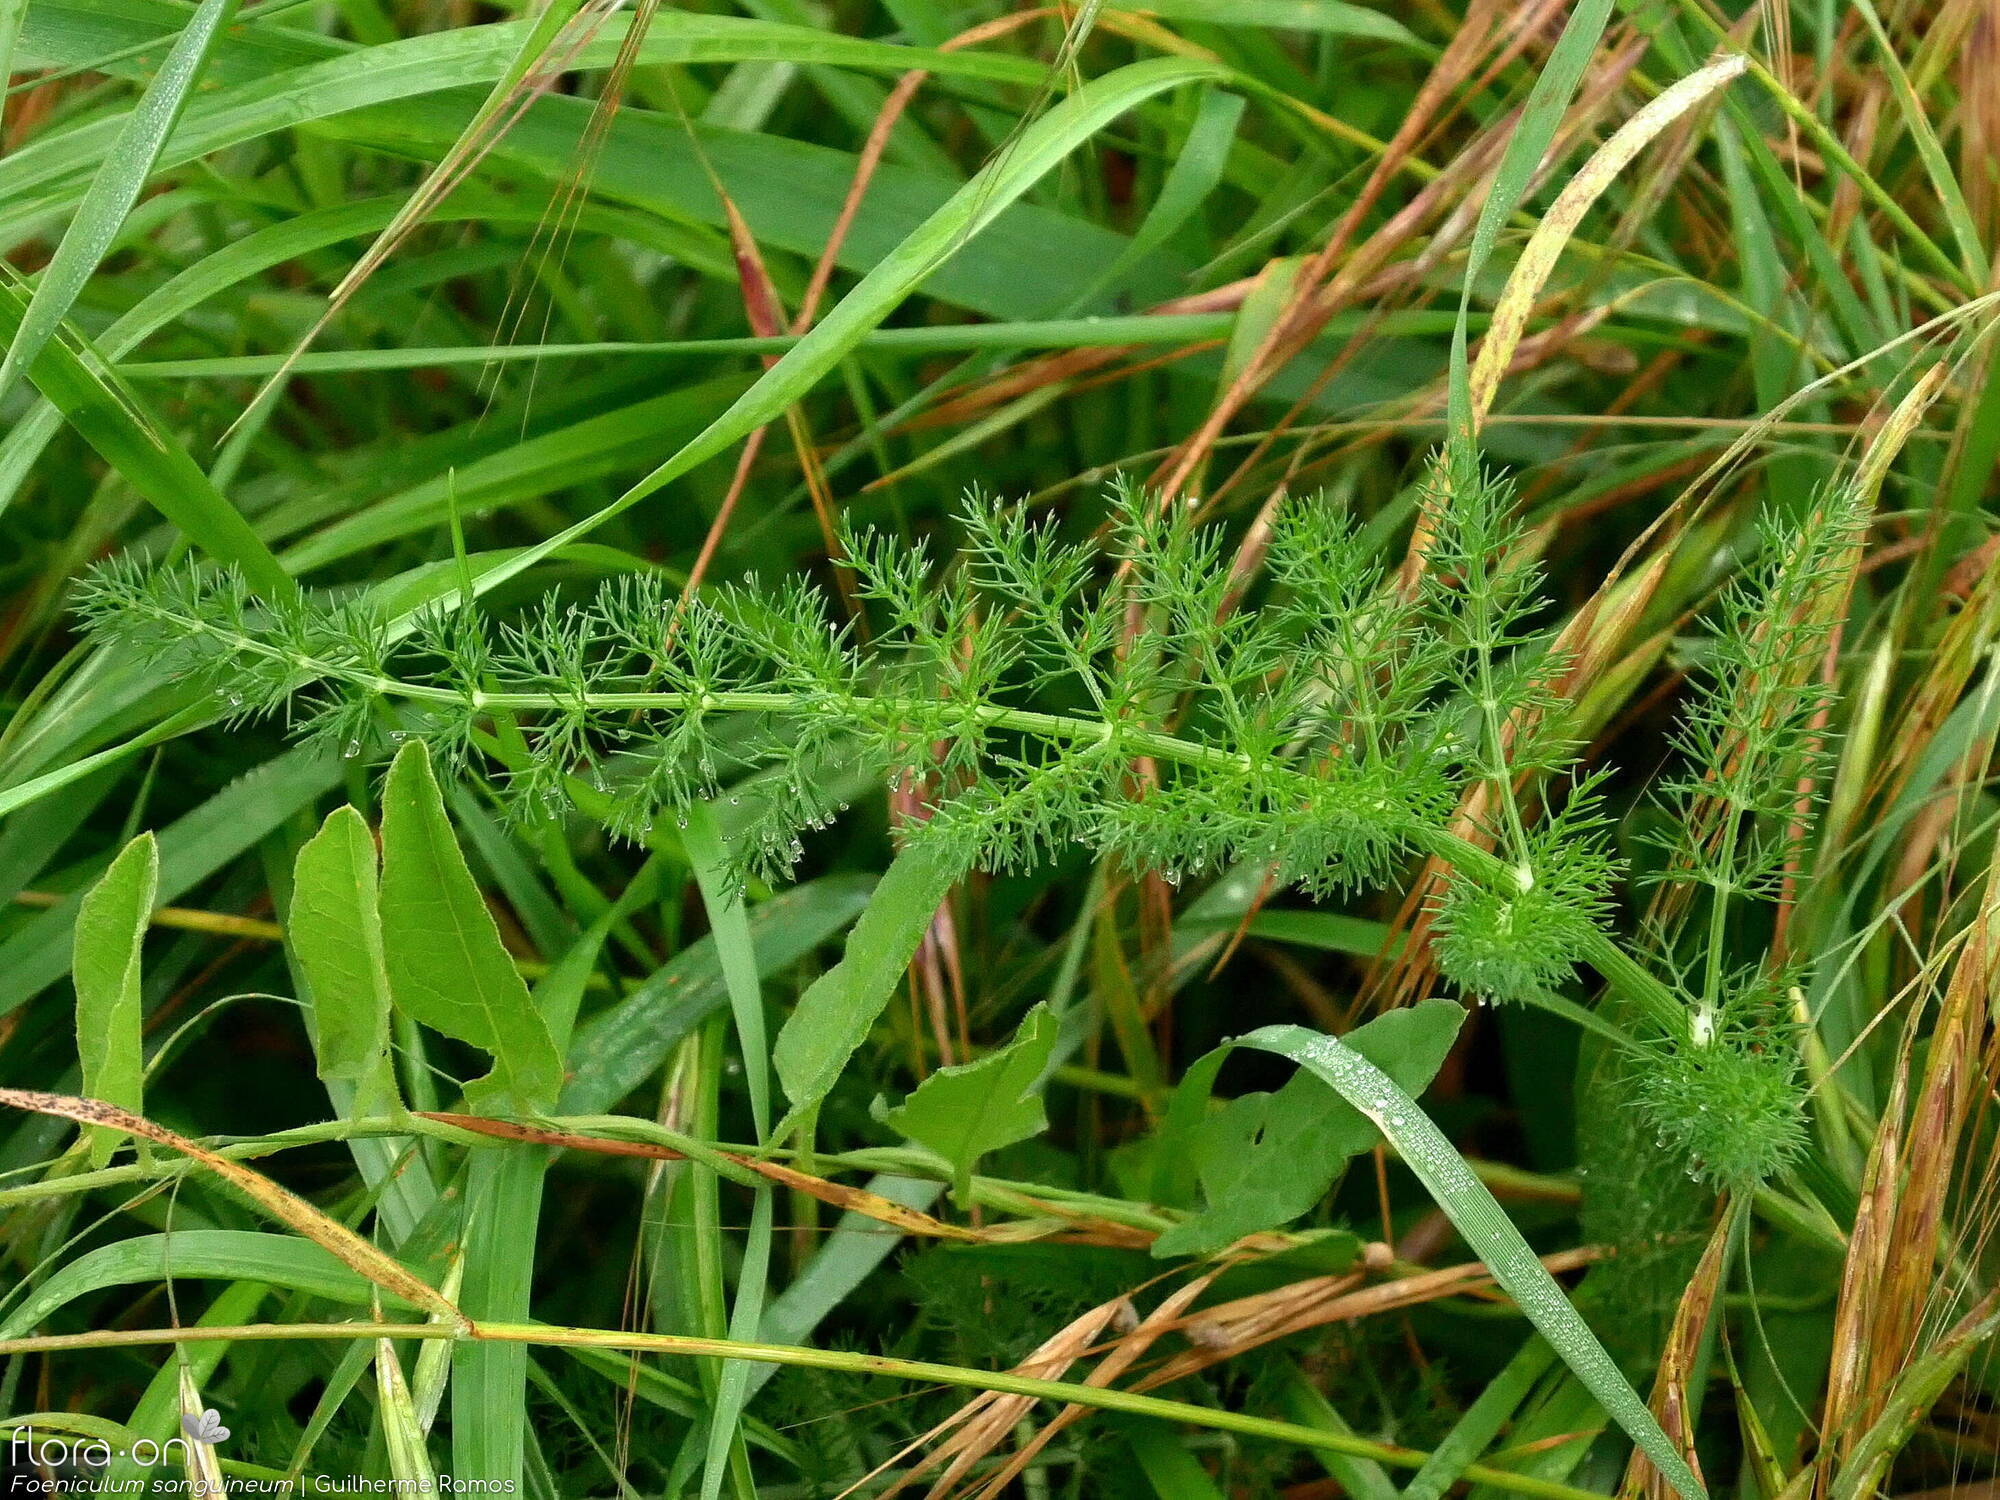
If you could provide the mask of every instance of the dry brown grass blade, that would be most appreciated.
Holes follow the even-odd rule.
[[[1363,1286],[1360,1273],[1310,1278],[1267,1292],[1239,1298],[1183,1319],[1178,1328],[1194,1347],[1155,1368],[1133,1387],[1140,1391],[1157,1388],[1294,1333],[1339,1322],[1349,1322],[1458,1295],[1486,1293],[1492,1286],[1491,1273],[1483,1263],[1476,1261]],[[1541,1257],[1543,1266],[1557,1274],[1593,1263],[1611,1253],[1602,1246],[1586,1246]]]
[[[1989,664],[1988,649],[2000,633],[2000,538],[1963,560],[1946,580],[1946,589],[1966,601],[1951,617],[1937,646],[1927,654],[1927,671],[1911,693],[1885,746],[1885,754],[1869,796],[1880,805],[1894,804],[1923,760],[1923,753],[1963,699],[1973,674]]]
[[[1699,1479],[1702,1475],[1694,1441],[1694,1416],[1690,1403],[1690,1385],[1719,1295],[1733,1221],[1727,1213],[1721,1216],[1679,1302],[1657,1369],[1651,1406],[1654,1415]],[[1620,1492],[1621,1500],[1672,1500],[1674,1492],[1657,1470],[1636,1448],[1630,1458]]]
[[[754,238],[731,197],[711,169],[710,184],[722,204],[747,322],[754,336],[771,337],[783,332],[785,323],[781,302]],[[728,487],[688,573],[676,611],[676,624],[687,603],[698,593],[729,526],[765,442],[769,426],[760,426],[749,434],[740,453]],[[831,540],[830,518],[821,513],[821,526]],[[762,361],[766,370],[776,363],[777,356],[766,354]]]
[[[1879,1388],[1872,1378],[1875,1351],[1867,1343],[1886,1263],[1887,1236],[1894,1212],[1903,1159],[1911,1028],[1906,1028],[1903,1046],[1899,1049],[1892,1086],[1869,1151],[1837,1299],[1827,1391],[1823,1408],[1824,1439],[1815,1466],[1817,1492],[1829,1490],[1840,1459],[1865,1424],[1856,1418]]]
[[[1213,1283],[1216,1273],[1198,1277],[1172,1293],[1117,1341],[1086,1377],[1083,1384],[1107,1388],[1143,1356],[1162,1335],[1175,1326],[1183,1311]],[[1064,1407],[983,1484],[977,1493],[978,1500],[993,1500],[1026,1469],[1056,1436],[1086,1414],[1086,1408],[1073,1404]],[[933,1488],[931,1500],[945,1500],[946,1492],[941,1485]]]
[[[1958,1249],[1946,1220],[1963,1139],[1991,1081],[1980,1077],[1988,1012],[2000,959],[2000,856],[1988,868],[1985,898],[1958,956],[1925,1049],[1921,1081],[1905,1125],[1902,1105],[1908,1065],[1899,1070],[1898,1087],[1885,1114],[1864,1190],[1863,1209],[1869,1220],[1865,1247],[1857,1235],[1836,1318],[1838,1384],[1829,1390],[1827,1410],[1828,1452],[1847,1457],[1862,1431],[1881,1420],[1905,1371],[1927,1352],[1923,1326],[1948,1318],[1953,1303],[1970,1291],[1952,1272]],[[1898,1149],[1904,1139],[1921,1149]]]
[[[2000,152],[2000,91],[1991,87],[1991,80],[2000,76],[2000,15],[1991,4],[1976,2],[1959,8],[1971,11],[1970,31],[1957,58],[1961,84],[1958,94],[1960,181],[1973,220],[1990,242],[2000,230],[2000,198],[1989,166]]]
[[[1349,209],[1334,226],[1325,244],[1299,272],[1286,310],[1274,321],[1237,376],[1212,407],[1200,428],[1177,449],[1155,478],[1162,504],[1178,496],[1235,416],[1272,375],[1312,341],[1336,308],[1332,300],[1320,295],[1336,266],[1342,264],[1354,233],[1418,144],[1447,100],[1453,99],[1485,54],[1503,11],[1494,0],[1474,0]],[[1532,0],[1527,13],[1517,17],[1516,39],[1534,36],[1542,16],[1558,9],[1562,0]]]
[[[951,1471],[963,1472],[954,1460],[965,1450],[989,1451],[1034,1404],[1033,1398],[990,1391],[982,1393],[849,1487],[839,1499],[844,1500],[918,1449],[935,1442],[937,1446],[881,1493],[884,1500],[901,1492],[943,1463]],[[1093,1345],[1114,1319],[1134,1317],[1129,1299],[1120,1297],[1085,1311],[1043,1342],[1010,1373],[1059,1380]]]
[[[1474,427],[1490,408],[1501,378],[1511,366],[1532,308],[1563,250],[1597,199],[1655,137],[1743,72],[1748,64],[1742,56],[1729,54],[1675,83],[1630,117],[1566,184],[1526,244],[1495,307],[1469,376]]]
[[[715,1155],[737,1167],[839,1209],[856,1212],[907,1234],[976,1243],[987,1238],[982,1232],[951,1224],[868,1191],[825,1180],[785,1165],[736,1152],[718,1151]],[[496,1119],[445,1112],[416,1112],[419,1117],[490,1137],[583,1152],[658,1161],[682,1161],[690,1159],[686,1153],[655,1144],[584,1135]]]
[[[975,1228],[952,1224],[873,1193],[821,1178],[781,1163],[738,1152],[717,1149],[712,1156],[736,1169],[799,1192],[834,1208],[872,1218],[901,1233],[968,1243],[1016,1243],[1044,1240],[1132,1249],[1150,1246],[1155,1234],[1145,1229],[1101,1219],[1023,1197],[1019,1200],[1042,1216]],[[691,1160],[690,1154],[663,1145],[563,1131],[506,1120],[447,1112],[413,1112],[415,1116],[488,1137],[569,1150],[669,1163]]]
[[[193,1160],[232,1185],[272,1217],[317,1244],[366,1279],[412,1305],[463,1328],[468,1322],[451,1301],[355,1232],[272,1180],[138,1115],[92,1098],[0,1088],[0,1104],[85,1125],[106,1126],[155,1143]]]

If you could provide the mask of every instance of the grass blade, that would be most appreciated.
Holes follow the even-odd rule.
[[[51,340],[120,232],[188,103],[216,41],[236,10],[238,0],[202,0],[133,111],[91,182],[62,241],[42,275],[0,364],[0,401]]]
[[[1293,1026],[1273,1026],[1239,1038],[1239,1044],[1287,1057],[1312,1071],[1378,1127],[1503,1288],[1608,1414],[1621,1426],[1684,1500],[1705,1500],[1705,1490],[1648,1408],[1495,1200],[1436,1126],[1386,1073],[1332,1037]]]

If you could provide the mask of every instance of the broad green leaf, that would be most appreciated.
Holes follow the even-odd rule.
[[[1464,1159],[1389,1073],[1341,1040],[1296,1026],[1269,1026],[1241,1038],[1237,1044],[1285,1056],[1312,1072],[1382,1131],[1477,1256],[1586,1389],[1685,1500],[1706,1500],[1706,1492],[1678,1449],[1520,1233]]]
[[[191,96],[217,38],[235,12],[239,0],[202,0],[102,159],[60,244],[38,280],[37,287],[0,364],[0,400],[50,341],[105,256],[140,195]]]
[[[780,1031],[772,1057],[792,1109],[775,1133],[781,1138],[796,1120],[826,1096],[890,999],[939,907],[962,872],[960,864],[922,840],[901,851],[883,876],[849,936],[843,958],[809,987]]]
[[[973,1165],[986,1153],[1035,1136],[1047,1126],[1042,1091],[1059,1030],[1058,1020],[1044,1003],[1032,1008],[1008,1045],[972,1062],[937,1070],[897,1107],[878,1110],[878,1117],[891,1128],[937,1153],[951,1164],[956,1195],[963,1204],[968,1198]]]
[[[315,1051],[321,1079],[355,1085],[354,1114],[377,1115],[394,1106],[396,1090],[389,1051],[391,1000],[378,903],[377,851],[370,830],[357,810],[344,806],[328,816],[319,832],[301,848],[294,867],[294,887],[286,935],[311,991]]]
[[[508,952],[457,845],[422,741],[412,741],[397,755],[383,792],[381,912],[387,972],[394,1002],[414,1020],[493,1055],[494,1071],[472,1088],[501,1091],[521,1111],[543,1110],[554,1101],[561,1085],[561,1063],[547,1028]]]
[[[1189,1150],[1207,1207],[1159,1236],[1152,1250],[1156,1256],[1208,1254],[1247,1235],[1278,1228],[1310,1210],[1325,1194],[1348,1158],[1371,1147],[1378,1135],[1374,1124],[1310,1071],[1300,1071],[1275,1092],[1244,1095],[1198,1120],[1185,1140],[1167,1139],[1164,1150],[1174,1154]],[[1421,1093],[1440,1068],[1458,1034],[1465,1012],[1453,1001],[1432,998],[1412,1007],[1390,1011],[1349,1032],[1342,1041],[1413,1095]],[[1194,1069],[1185,1082],[1205,1102],[1212,1069]]]
[[[159,885],[159,854],[154,836],[148,831],[128,844],[82,901],[76,917],[72,974],[75,988],[78,1049],[85,1095],[143,1114],[144,1059],[142,1030],[141,951]],[[90,1126],[90,1156],[93,1166],[105,1166],[123,1133]]]

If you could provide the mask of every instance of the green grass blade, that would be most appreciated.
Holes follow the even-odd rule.
[[[1611,0],[1579,0],[1534,82],[1486,194],[1467,249],[1458,320],[1451,343],[1448,396],[1450,429],[1454,437],[1471,438],[1474,419],[1470,393],[1466,338],[1472,288],[1498,240],[1500,231],[1527,193],[1587,67],[1614,6]]]
[[[466,1188],[464,1277],[458,1305],[472,1319],[514,1320],[528,1317],[548,1151],[526,1145],[519,1149],[474,1152]],[[453,1348],[450,1394],[452,1406],[452,1467],[454,1476],[497,1484],[501,1493],[519,1493],[526,1459],[527,1427],[525,1412],[529,1349],[471,1340]]]
[[[1207,61],[1169,58],[1131,64],[1079,88],[1021,133],[1019,138],[874,267],[806,336],[767,370],[727,412],[611,504],[518,554],[511,562],[489,572],[481,582],[489,589],[541,562],[778,417],[803,396],[933,273],[1080,145],[1124,113],[1163,91],[1228,77],[1226,70]]]
[[[234,13],[239,0],[202,0],[124,125],[83,196],[75,216],[46,269],[0,363],[0,401],[52,338],[112,245],[143,190],[190,98],[216,41]]]
[[[1474,1462],[1516,1412],[1555,1361],[1555,1351],[1545,1338],[1536,1334],[1485,1387],[1402,1491],[1402,1500],[1438,1500],[1457,1483],[1467,1465]]]
[[[1423,1111],[1386,1073],[1332,1037],[1294,1026],[1271,1026],[1239,1038],[1239,1044],[1285,1056],[1313,1072],[1377,1125],[1501,1286],[1603,1408],[1621,1426],[1684,1500],[1705,1500],[1706,1491],[1651,1412],[1484,1185]]]
[[[767,1042],[759,968],[741,891],[712,808],[700,801],[688,809],[682,837],[704,901],[730,1001],[741,1060],[750,1094],[753,1126],[760,1144],[769,1133],[771,1052]],[[743,1362],[729,1362],[718,1375],[708,1429],[701,1490],[703,1500],[716,1500],[733,1467],[747,1475],[739,1428],[751,1367]],[[767,1186],[757,1189],[729,1322],[731,1338],[755,1339],[762,1324],[772,1237],[773,1194]]]
[[[1911,139],[1952,232],[1969,285],[1979,285],[1986,280],[1989,259],[1956,176],[1894,44],[1888,36],[1873,0],[1855,0],[1855,6],[1878,46],[1884,68],[1895,91]]]
[[[19,1337],[43,1325],[52,1314],[74,1301],[114,1286],[141,1285],[177,1278],[259,1282],[353,1306],[367,1307],[378,1293],[390,1307],[403,1305],[317,1244],[295,1236],[259,1231],[189,1228],[169,1234],[145,1235],[98,1247],[70,1261],[37,1286],[0,1321],[0,1337]]]
[[[767,1042],[759,966],[742,895],[712,809],[705,803],[696,803],[688,809],[682,838],[701,891],[729,998],[751,1103],[753,1126],[760,1144],[770,1129],[770,1050]]]
[[[255,586],[271,595],[293,592],[293,582],[245,520],[220,493],[165,424],[115,376],[87,344],[76,342],[60,327],[39,345],[29,371],[37,387],[91,446],[180,531],[219,562],[236,565]],[[23,327],[31,306],[12,281],[0,281],[0,336],[11,336]]]

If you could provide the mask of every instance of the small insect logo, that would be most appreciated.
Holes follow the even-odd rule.
[[[212,1446],[227,1440],[231,1431],[221,1423],[218,1412],[213,1408],[200,1411],[183,1413],[180,1424],[183,1432],[191,1440]]]

